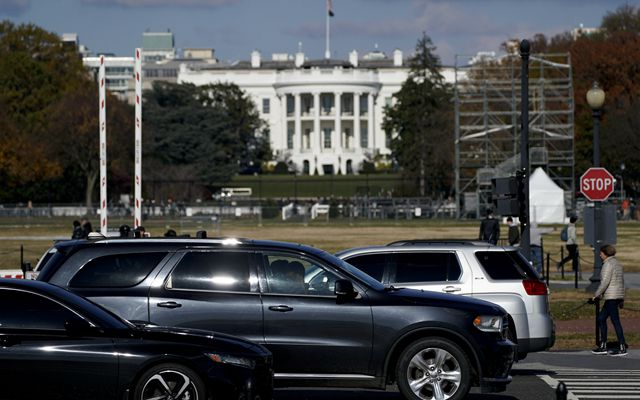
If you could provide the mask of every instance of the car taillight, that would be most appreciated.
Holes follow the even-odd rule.
[[[522,282],[525,290],[528,295],[548,295],[548,289],[546,285],[543,281],[532,279],[522,280]]]

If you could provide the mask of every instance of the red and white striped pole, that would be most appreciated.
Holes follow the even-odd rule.
[[[142,190],[141,192],[142,182],[142,150],[141,146],[142,136],[141,122],[142,116],[142,82],[141,77],[142,73],[141,50],[140,48],[136,48],[135,53],[135,157],[135,169],[134,173],[135,177],[135,191],[134,228],[138,228],[141,224]]]
[[[99,79],[99,127],[100,134],[99,138],[100,174],[100,230],[102,234],[106,236],[108,227],[107,224],[107,147],[106,124],[106,99],[105,76],[105,70],[104,57],[100,56]]]

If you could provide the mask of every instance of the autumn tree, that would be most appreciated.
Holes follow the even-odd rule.
[[[435,53],[436,48],[429,37],[424,33],[415,46],[415,55],[409,60],[410,70],[409,75],[398,92],[394,96],[396,100],[395,105],[386,108],[382,127],[385,131],[394,133],[391,146],[393,156],[401,168],[404,176],[416,182],[420,196],[436,195],[451,188],[453,148],[453,117],[452,90],[441,73],[440,59]]]
[[[75,78],[84,76],[85,72],[80,59],[75,51],[65,47],[56,35],[30,24],[16,26],[7,20],[0,23],[0,113],[0,175],[5,183],[0,198],[11,200],[26,201],[27,199],[14,197],[20,187],[32,185],[36,182],[61,176],[62,167],[58,160],[47,158],[47,147],[50,142],[47,138],[47,107],[56,101],[70,89],[78,84]]]
[[[640,33],[640,7],[633,6],[627,3],[621,6],[613,12],[609,12],[604,16],[600,27],[609,33],[624,32],[629,32]]]
[[[47,110],[51,117],[49,132],[50,136],[55,138],[50,147],[50,154],[59,160],[65,168],[75,170],[84,180],[84,197],[87,207],[91,207],[96,189],[96,185],[99,174],[99,155],[98,88],[96,83],[87,79],[86,84],[68,92]],[[106,103],[107,117],[107,151],[108,169],[110,177],[114,175],[114,169],[121,173],[132,169],[133,149],[133,108],[112,96],[108,95]]]

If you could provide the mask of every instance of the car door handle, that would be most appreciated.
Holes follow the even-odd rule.
[[[269,310],[273,311],[282,312],[286,312],[293,311],[293,308],[289,306],[285,305],[279,305],[277,306],[271,306],[270,305]]]
[[[174,308],[179,308],[183,306],[179,303],[172,301],[168,301],[170,302],[163,302],[157,303],[157,306],[160,307],[173,309]]]
[[[448,293],[456,292],[461,291],[461,289],[460,287],[448,286],[444,288],[443,287],[442,291]]]

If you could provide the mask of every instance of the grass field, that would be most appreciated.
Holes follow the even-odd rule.
[[[263,220],[260,227],[257,220],[228,220],[216,225],[208,218],[193,218],[171,219],[158,218],[145,221],[144,225],[153,236],[160,236],[169,228],[176,230],[180,234],[189,234],[194,235],[197,230],[206,229],[210,236],[229,236],[286,241],[307,244],[332,252],[352,247],[382,244],[401,239],[468,238],[477,238],[479,221],[423,220],[356,220],[336,219],[328,221],[285,223],[275,220]],[[25,261],[34,263],[52,243],[51,238],[70,238],[72,218],[12,219],[0,219],[0,269],[19,268],[20,246],[24,246]],[[618,224],[618,257],[622,262],[626,271],[640,272],[640,246],[638,246],[640,235],[640,223],[632,222],[624,222]],[[554,226],[555,230],[543,237],[544,252],[550,254],[551,271],[555,271],[555,264],[560,258],[563,243],[559,238],[560,226]],[[593,253],[587,245],[580,245],[581,266],[584,274],[592,271]],[[124,223],[131,224],[131,219],[117,219],[112,218],[109,223],[114,229]],[[581,242],[582,227],[578,227],[578,235]],[[504,226],[501,233],[506,236],[506,230]],[[98,223],[94,220],[94,227]]]
[[[225,236],[275,240],[308,244],[332,252],[352,247],[382,244],[401,239],[468,238],[477,238],[479,221],[423,220],[336,220],[290,223],[285,223],[273,220],[264,220],[260,227],[257,220],[227,220],[217,225],[207,218],[179,219],[153,219],[145,221],[144,225],[153,236],[160,236],[168,229],[174,229],[180,234],[194,234],[198,230],[207,230],[210,236]],[[0,219],[0,269],[18,269],[20,260],[20,246],[24,246],[24,259],[33,264],[53,242],[52,238],[70,238],[72,218],[47,218],[42,219]],[[555,349],[565,349],[590,348],[593,344],[593,306],[577,308],[589,295],[582,290],[564,289],[552,290],[550,298],[551,310],[558,327]],[[618,244],[619,258],[627,271],[640,272],[640,248],[637,244],[640,237],[640,223],[626,222],[618,224]],[[640,311],[640,291],[629,290],[625,308],[621,314],[624,326],[626,320],[640,325]],[[554,231],[544,237],[544,251],[549,253],[552,261],[551,271],[555,273],[555,263],[560,257],[560,249],[563,244],[559,238],[560,226],[556,226]],[[593,255],[588,246],[580,245],[583,275],[590,276],[592,269]],[[640,331],[631,329],[624,332],[630,345],[640,343]],[[109,222],[114,228],[124,223],[131,224],[131,219],[113,219]],[[582,228],[578,227],[578,234],[581,241]],[[503,236],[507,232],[503,227]]]

